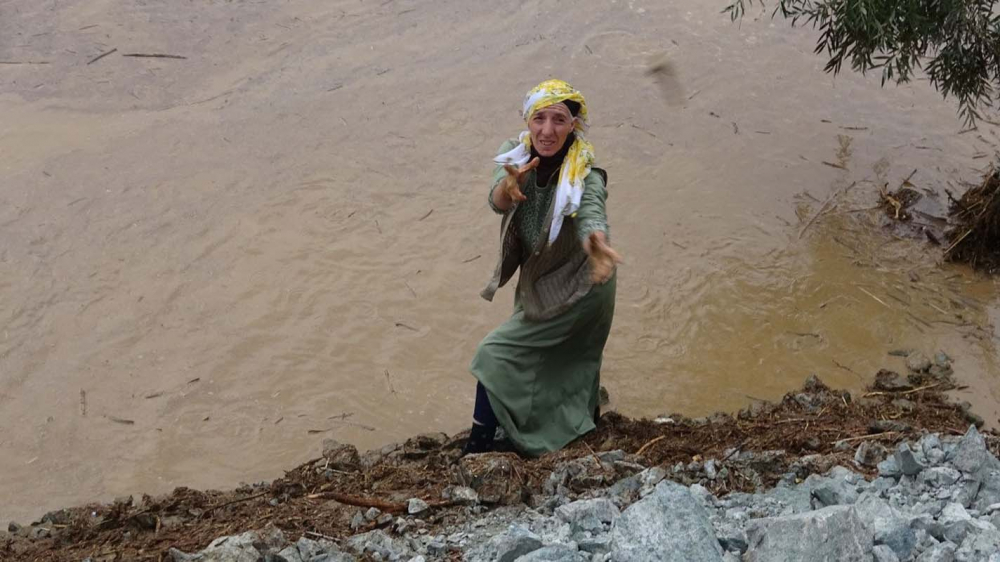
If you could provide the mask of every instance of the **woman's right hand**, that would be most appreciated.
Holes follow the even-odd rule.
[[[499,188],[502,194],[506,196],[510,201],[515,203],[527,200],[521,190],[525,183],[529,172],[537,167],[541,161],[536,157],[526,164],[517,168],[510,164],[505,164],[504,167],[508,174],[501,182]]]

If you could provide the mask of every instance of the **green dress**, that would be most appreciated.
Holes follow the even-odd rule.
[[[616,280],[614,275],[608,282],[592,287],[589,293],[562,314],[545,321],[528,321],[516,297],[513,316],[481,341],[471,365],[471,372],[485,387],[498,422],[517,449],[526,455],[535,456],[558,449],[595,428],[594,415],[598,407],[602,355],[610,330],[614,313]],[[515,211],[514,224],[525,248],[533,248],[540,237],[548,235],[542,229],[555,187],[554,180],[549,186],[537,187],[533,171],[522,191],[527,198]],[[603,181],[588,182],[574,226],[587,232],[577,232],[581,239],[598,229],[607,231],[604,203],[607,194]],[[495,179],[504,175],[501,167]]]

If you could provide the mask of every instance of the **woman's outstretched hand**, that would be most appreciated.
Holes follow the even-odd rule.
[[[584,249],[588,255],[591,267],[591,279],[594,284],[603,284],[610,278],[617,264],[619,264],[623,261],[620,255],[606,243],[605,232],[597,231],[590,234],[584,244]]]
[[[536,157],[526,164],[517,168],[510,164],[505,164],[503,168],[508,172],[508,176],[503,179],[500,187],[501,193],[507,197],[511,202],[515,203],[527,200],[521,191],[526,181],[528,173],[539,165],[540,161],[538,157]]]

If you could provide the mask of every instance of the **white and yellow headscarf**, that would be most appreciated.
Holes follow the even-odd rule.
[[[538,110],[569,100],[578,103],[580,108],[575,121],[575,140],[565,157],[560,170],[548,243],[553,243],[558,236],[565,216],[575,216],[580,204],[584,188],[584,180],[590,172],[595,157],[593,146],[583,138],[588,125],[588,113],[584,96],[563,80],[552,79],[543,82],[528,92],[523,102],[523,117],[527,123]],[[510,164],[522,166],[528,163],[531,157],[531,139],[529,131],[523,131],[519,137],[520,143],[512,150],[497,156],[494,161],[499,164]]]

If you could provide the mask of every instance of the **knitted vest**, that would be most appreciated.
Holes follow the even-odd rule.
[[[526,319],[534,321],[548,320],[564,312],[589,292],[592,287],[589,259],[577,235],[574,217],[565,217],[558,237],[551,245],[547,243],[551,226],[552,214],[556,198],[553,196],[536,246],[525,261],[521,264],[522,244],[513,220],[518,207],[514,206],[505,213],[501,225],[501,243],[499,259],[491,279],[480,295],[491,302],[497,290],[508,282],[520,266],[520,274],[516,291]],[[591,168],[602,176],[607,187],[607,172],[599,168]]]

